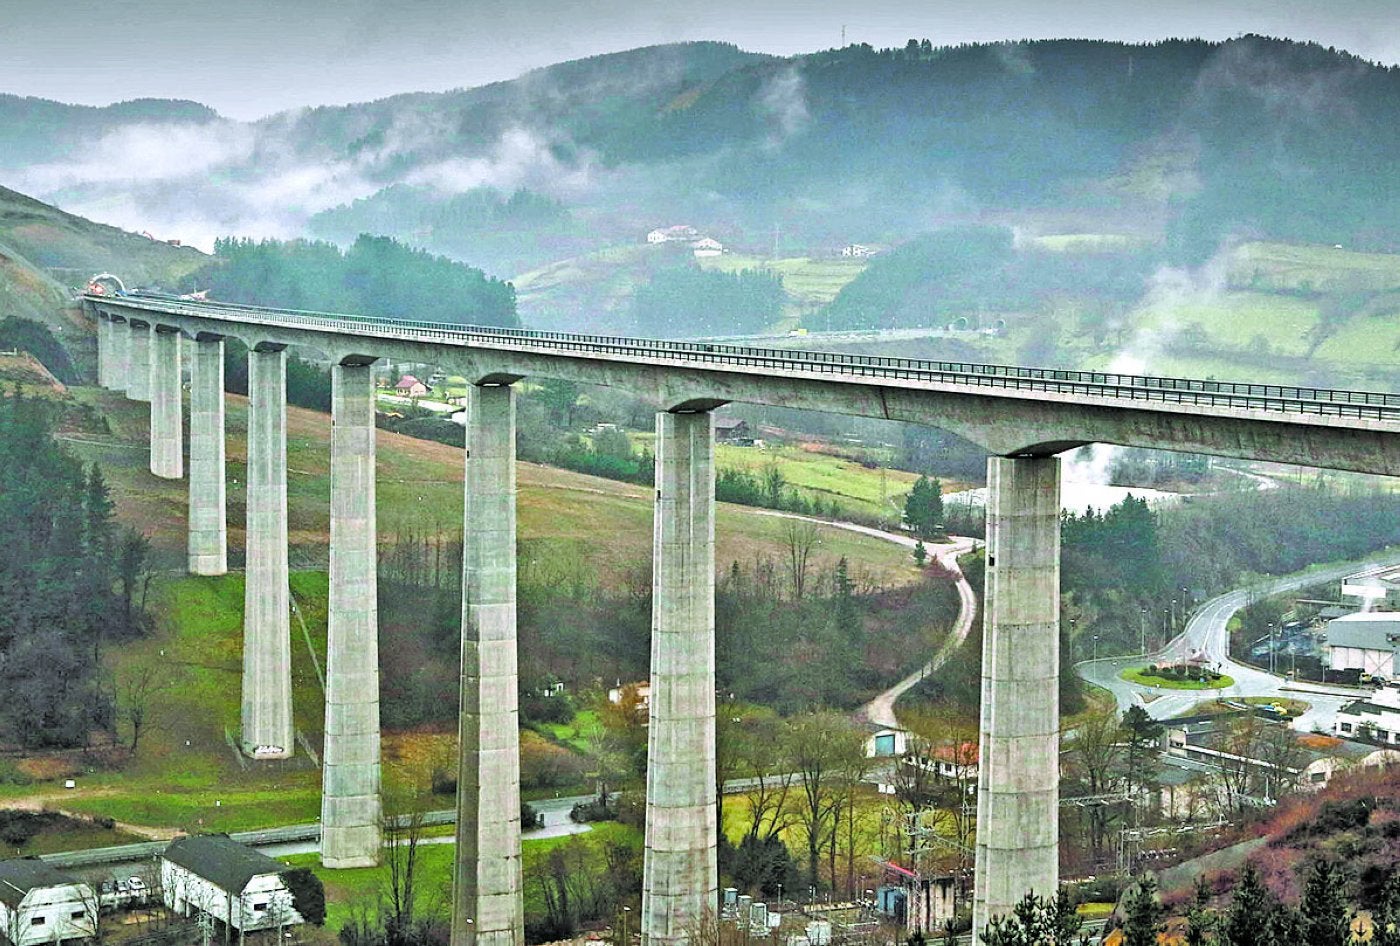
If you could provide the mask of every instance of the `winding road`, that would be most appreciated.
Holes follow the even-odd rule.
[[[1366,691],[1290,680],[1286,676],[1270,674],[1230,658],[1227,627],[1230,618],[1247,604],[1252,595],[1270,595],[1318,583],[1337,580],[1368,567],[1400,563],[1400,549],[1388,549],[1362,561],[1334,564],[1284,576],[1251,588],[1237,589],[1208,600],[1191,617],[1184,631],[1153,654],[1103,658],[1080,662],[1075,668],[1082,678],[1113,693],[1120,712],[1133,705],[1142,705],[1154,719],[1163,719],[1182,714],[1199,702],[1217,697],[1277,697],[1299,699],[1311,704],[1308,711],[1294,720],[1294,728],[1304,731],[1319,729],[1330,731],[1337,708]],[[1124,669],[1143,666],[1144,661],[1179,660],[1199,653],[1209,663],[1234,679],[1234,684],[1225,690],[1163,690],[1126,681],[1119,676]]]

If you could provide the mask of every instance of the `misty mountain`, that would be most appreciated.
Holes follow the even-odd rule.
[[[70,160],[96,139],[130,126],[148,126],[200,124],[215,121],[219,117],[214,110],[195,102],[179,100],[137,99],[102,107],[70,105],[37,98],[0,94],[0,166],[8,170],[17,170],[29,164]]]
[[[551,254],[569,254],[637,240],[653,226],[687,222],[738,248],[770,249],[776,233],[790,251],[816,253],[853,241],[894,243],[953,222],[984,221],[1071,232],[1121,232],[1167,243],[1176,262],[1199,262],[1230,236],[1306,241],[1386,251],[1400,249],[1400,73],[1320,46],[1250,36],[1222,43],[1186,40],[1141,45],[1069,40],[937,48],[925,41],[886,51],[858,45],[789,59],[753,55],[718,42],[662,46],[565,63],[482,88],[396,96],[376,102],[291,112],[250,124],[229,122],[181,102],[93,132],[91,111],[50,109],[43,121],[59,136],[93,136],[77,154],[38,163],[0,152],[0,171],[40,196],[94,217],[206,245],[217,235],[322,236],[346,242],[361,230],[389,235],[508,275]],[[492,213],[523,191],[565,210],[518,240],[492,238]]]

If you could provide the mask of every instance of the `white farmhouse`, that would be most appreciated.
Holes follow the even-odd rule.
[[[13,946],[34,946],[95,937],[98,899],[90,885],[36,858],[19,858],[0,862],[0,933]]]
[[[162,857],[161,868],[163,894],[165,905],[179,915],[188,916],[200,912],[209,914],[230,929],[243,933],[302,923],[304,918],[294,908],[292,895],[282,878],[287,866],[221,833],[179,838],[171,842]]]
[[[721,256],[724,251],[723,245],[710,237],[706,237],[695,241],[691,244],[694,256],[698,258],[713,257]]]
[[[688,242],[696,240],[699,236],[699,232],[692,226],[688,225],[676,225],[667,227],[654,229],[647,234],[647,244],[656,245],[672,242]]]

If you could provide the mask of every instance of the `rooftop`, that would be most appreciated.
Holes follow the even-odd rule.
[[[35,857],[28,857],[0,861],[0,901],[10,907],[18,907],[28,892],[34,889],[66,885],[80,882],[76,877],[59,870]]]
[[[268,874],[279,874],[287,869],[285,865],[224,834],[210,834],[179,838],[171,842],[163,855],[165,859],[188,870],[227,891],[241,893],[253,877]]]
[[[1332,646],[1351,647],[1369,650],[1395,650],[1400,640],[1400,612],[1358,612],[1330,620],[1325,631],[1328,644]]]

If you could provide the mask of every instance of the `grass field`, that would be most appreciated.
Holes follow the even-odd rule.
[[[897,523],[902,513],[904,499],[919,475],[907,471],[863,466],[859,461],[798,444],[774,443],[758,447],[746,447],[728,444],[716,444],[716,463],[719,468],[740,469],[759,475],[771,464],[780,470],[787,484],[810,497],[836,501],[842,509],[865,516],[875,516]],[[654,450],[654,435],[645,432],[631,434],[633,441]],[[971,485],[944,479],[941,484],[945,493],[967,488]]]
[[[807,308],[825,304],[835,298],[842,288],[863,271],[868,263],[865,259],[835,258],[785,258],[775,259],[737,254],[726,254],[722,256],[699,259],[699,265],[704,269],[734,272],[749,269],[764,269],[782,276],[784,289],[795,305]]]
[[[650,562],[652,537],[652,497],[649,489],[521,461],[517,466],[519,537],[536,554],[568,559],[606,584],[639,562]],[[187,495],[185,482],[159,479],[148,472],[146,442],[149,408],[113,394],[76,388],[75,397],[99,405],[114,430],[110,439],[69,444],[82,459],[101,463],[112,489],[119,519],[145,530],[170,567],[179,567],[184,557]],[[459,448],[382,431],[378,432],[377,507],[380,536],[386,541],[401,529],[452,534],[461,531],[463,454]],[[294,564],[324,565],[329,527],[329,416],[293,407],[288,409],[288,488],[289,532]],[[783,544],[783,521],[741,507],[721,505],[717,519],[717,562],[750,561],[757,555],[778,554]],[[823,546],[832,558],[845,555],[892,586],[915,580],[918,574],[897,545],[835,529],[824,530]],[[235,561],[243,546],[243,489],[245,464],[246,400],[232,396],[227,401],[229,546]],[[607,534],[605,544],[594,537]]]

